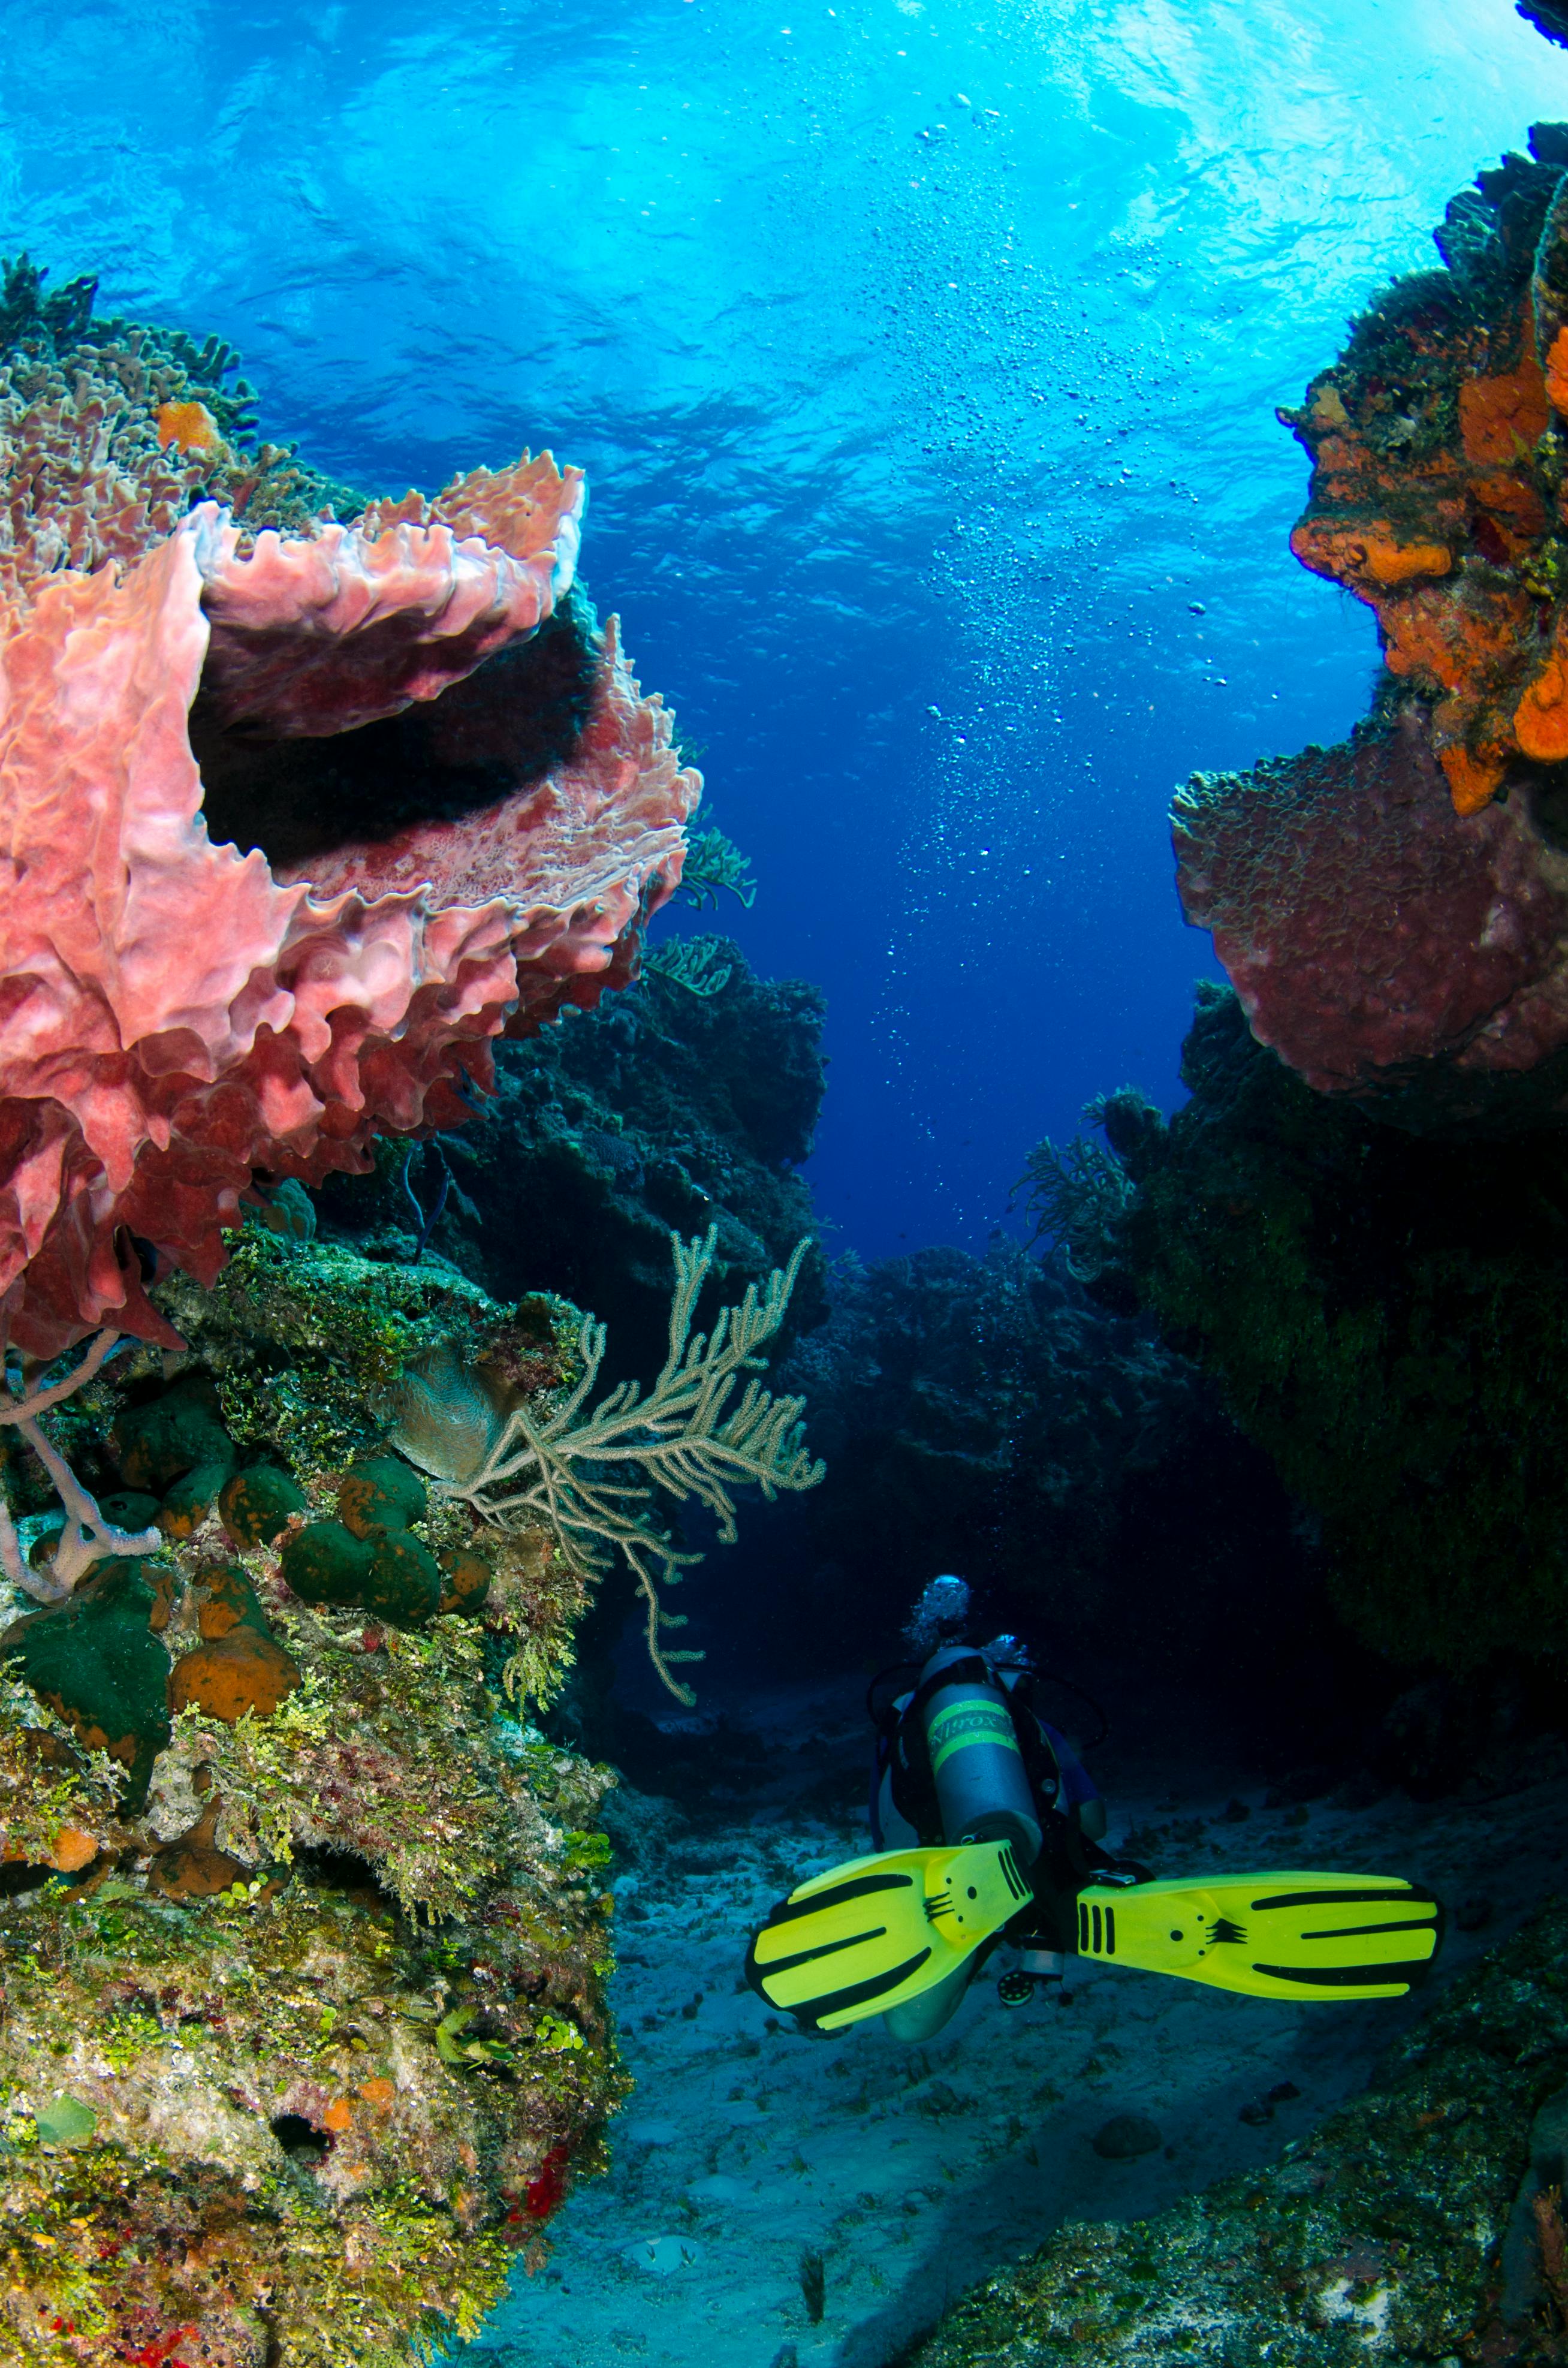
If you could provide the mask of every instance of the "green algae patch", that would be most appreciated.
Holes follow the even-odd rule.
[[[95,2108],[70,2095],[58,2095],[46,2100],[35,2109],[33,2119],[39,2141],[46,2145],[70,2145],[83,2143],[93,2136],[97,2127],[98,2116]]]
[[[452,1269],[434,1260],[413,1266],[367,1259],[344,1246],[244,1225],[226,1235],[231,1259],[210,1292],[177,1275],[157,1289],[156,1302],[198,1352],[216,1383],[225,1429],[254,1462],[265,1448],[301,1478],[340,1468],[381,1441],[395,1410],[397,1388],[411,1364],[443,1349],[465,1364],[480,1358],[512,1314]]]

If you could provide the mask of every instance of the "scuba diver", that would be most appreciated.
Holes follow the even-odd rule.
[[[875,1679],[867,1703],[880,1734],[869,1802],[873,1851],[797,1885],[750,1941],[746,1980],[767,2002],[809,2028],[829,2032],[880,2014],[891,2036],[906,2044],[929,2039],[950,2020],[983,1964],[1005,1941],[1020,1959],[996,1984],[1002,2004],[1017,2008],[1060,1982],[1072,1954],[1262,1997],[1317,2001],[1402,1997],[1425,1972],[1441,1940],[1442,1909],[1426,1893],[1393,1876],[1294,1872],[1167,1881],[1106,1851],[1107,1806],[1064,1736],[1034,1708],[1034,1671],[1018,1639],[1004,1635],[981,1647],[960,1642],[970,1618],[970,1591],[961,1580],[945,1574],[922,1591],[904,1632],[913,1657]]]

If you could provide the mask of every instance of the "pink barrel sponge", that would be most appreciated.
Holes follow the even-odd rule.
[[[526,457],[518,471],[462,480],[434,505],[409,502],[296,539],[264,531],[245,556],[226,512],[204,503],[133,564],[43,578],[8,618],[0,646],[0,1330],[23,1351],[51,1355],[100,1325],[173,1343],[143,1288],[152,1251],[210,1281],[256,1171],[316,1181],[333,1169],[365,1169],[373,1134],[452,1123],[468,1114],[460,1079],[488,1081],[490,1039],[528,1030],[631,972],[642,921],[676,886],[700,777],[680,766],[661,702],[640,697],[615,632],[578,632],[575,722],[541,759],[507,663],[552,618],[573,578],[582,480]],[[197,707],[204,748],[234,758],[241,803],[298,748],[432,703],[416,753],[438,785],[444,732],[465,791],[371,829],[351,803],[338,832],[319,781],[309,801],[312,847],[299,860],[210,836],[191,731]]]
[[[1457,814],[1423,712],[1409,707],[1392,730],[1367,729],[1352,742],[1262,764],[1247,775],[1199,775],[1173,802],[1178,889],[1187,921],[1210,930],[1256,1035],[1318,1090],[1406,1103],[1415,1122],[1461,1121],[1497,1107],[1496,1085],[1532,1071],[1568,1043],[1568,860],[1543,836],[1528,796]]]

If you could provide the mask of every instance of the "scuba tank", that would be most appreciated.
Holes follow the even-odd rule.
[[[1069,1743],[1034,1707],[1034,1673],[1016,1639],[1003,1635],[983,1648],[949,1643],[880,1672],[868,1691],[867,1710],[878,1732],[869,1804],[871,1837],[878,1850],[958,1843],[962,1839],[1007,1839],[1021,1866],[1029,1865],[1064,1823],[1085,1842],[1097,1842],[1105,1832],[1106,1807]],[[1101,1719],[1096,1742],[1108,1732],[1104,1713],[1085,1694]],[[1051,1679],[1080,1694],[1071,1680]]]
[[[1020,1867],[1030,1867],[1040,1852],[1043,1837],[1034,1790],[1018,1740],[1013,1710],[983,1656],[954,1645],[937,1651],[926,1662],[908,1713],[920,1721],[939,1810],[941,1832],[954,1841],[1009,1840]]]

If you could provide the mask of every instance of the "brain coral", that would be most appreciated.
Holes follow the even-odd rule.
[[[367,1165],[372,1133],[450,1124],[467,1113],[460,1081],[488,1082],[488,1039],[526,1031],[631,972],[643,919],[676,886],[700,777],[680,767],[661,702],[640,697],[611,620],[602,632],[573,586],[583,481],[544,455],[338,522],[326,487],[270,447],[246,451],[239,398],[221,385],[232,357],[90,321],[90,299],[49,298],[10,268],[0,320],[15,348],[0,378],[0,451],[11,500],[0,562],[0,1325],[23,1350],[49,1355],[99,1324],[172,1339],[143,1292],[151,1266],[172,1261],[210,1281],[255,1170],[305,1179]],[[215,422],[217,444],[161,447],[158,417],[195,393]],[[300,507],[318,498],[292,534],[256,518]]]

